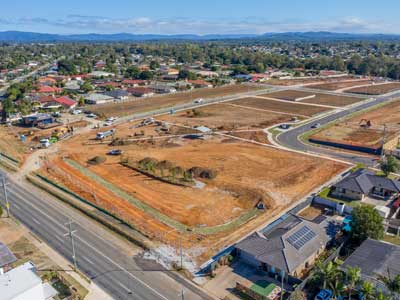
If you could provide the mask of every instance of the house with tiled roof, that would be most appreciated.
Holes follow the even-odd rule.
[[[77,102],[74,100],[66,96],[61,96],[63,97],[56,98],[55,101],[61,105],[64,109],[69,110],[75,108],[77,106]]]
[[[272,277],[279,276],[283,276],[286,281],[291,281],[291,278],[299,278],[305,270],[309,269],[323,252],[335,236],[339,228],[329,217],[319,220],[319,223],[305,220],[291,214],[287,219],[263,232],[257,232],[246,238],[240,242],[235,246],[239,259],[243,262],[253,266],[262,271],[269,273]]]
[[[359,169],[352,173],[331,187],[331,196],[338,198],[349,200],[362,200],[368,196],[385,200],[389,200],[400,195],[400,181],[381,176],[376,175],[375,172],[364,169]]]

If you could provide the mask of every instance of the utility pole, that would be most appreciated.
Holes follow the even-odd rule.
[[[180,254],[180,269],[183,270],[183,256],[182,241],[182,233],[183,232],[179,231],[179,238]]]
[[[74,266],[74,271],[77,271],[77,264],[75,248],[74,237],[75,232],[76,234],[76,230],[72,230],[72,225],[73,223],[71,219],[69,219],[69,221],[64,225],[68,226],[68,232],[63,236],[69,236],[71,240],[72,248],[72,255]]]
[[[181,299],[184,300],[184,291],[182,288],[181,293]]]
[[[4,196],[6,204],[7,216],[9,219],[10,217],[10,204],[8,200],[7,185],[9,185],[9,183],[6,183],[6,179],[4,174],[2,177],[2,184]]]

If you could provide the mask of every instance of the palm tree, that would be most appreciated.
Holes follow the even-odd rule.
[[[318,281],[322,282],[323,288],[324,290],[329,285],[330,285],[337,275],[338,274],[338,270],[336,266],[336,265],[331,262],[327,263],[329,264],[324,264],[320,262],[318,264],[317,262],[317,267],[315,275]]]
[[[346,270],[347,283],[347,287],[349,295],[349,300],[351,300],[351,295],[353,291],[360,282],[361,276],[361,272],[360,268],[356,268],[350,267]]]
[[[379,280],[383,282],[386,287],[390,292],[391,294],[391,298],[393,299],[395,294],[396,294],[400,293],[400,274],[392,278],[388,269],[388,277],[383,276],[379,276]]]
[[[376,294],[374,286],[371,282],[365,281],[362,286],[361,290],[363,295],[363,300],[371,300],[375,299],[375,294]]]
[[[342,273],[338,272],[336,272],[335,276],[332,278],[330,283],[329,286],[333,293],[333,299],[337,299],[340,298],[345,290],[345,286],[343,278]]]

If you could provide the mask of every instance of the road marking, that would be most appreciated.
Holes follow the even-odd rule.
[[[167,298],[156,290],[143,281],[132,274],[124,268],[117,263],[115,262],[107,256],[102,253],[87,242],[78,236],[76,236],[76,238],[93,250],[120,269],[126,273],[127,273],[127,275],[131,277],[141,284],[146,287],[153,292],[163,299],[168,300],[170,300]]]
[[[86,257],[83,258],[88,262],[93,265],[95,265],[93,261]]]
[[[129,293],[133,292],[132,291],[124,285],[122,283],[118,282],[119,285],[125,290]]]
[[[16,208],[16,209],[20,209],[20,208],[17,204],[13,203],[12,202],[10,206]]]
[[[56,234],[55,238],[62,243],[64,243],[64,240],[58,236]]]
[[[88,247],[99,254],[101,256],[117,267],[122,271],[123,271],[129,276],[154,293],[164,300],[169,300],[169,299],[140,279],[132,274],[127,270],[104,254],[97,249],[93,246],[77,235],[75,235],[75,238],[80,241]],[[54,223],[54,224],[59,226],[65,228],[64,226],[60,225],[58,221],[46,214],[41,210],[36,207],[27,201],[26,204],[31,207],[39,213],[40,213]],[[14,192],[15,194],[15,190],[13,190]]]
[[[40,225],[41,224],[37,219],[32,217],[32,219],[36,224]]]

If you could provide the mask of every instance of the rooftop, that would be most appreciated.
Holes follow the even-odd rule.
[[[0,268],[10,264],[16,261],[17,259],[13,253],[11,252],[7,246],[0,242]]]

